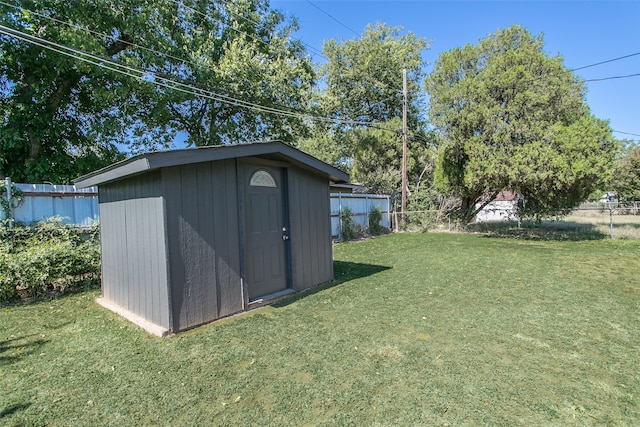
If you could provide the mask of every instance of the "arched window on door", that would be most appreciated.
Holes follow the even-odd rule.
[[[264,170],[258,170],[251,175],[250,182],[250,186],[263,187],[269,187],[276,188],[277,186],[276,182],[272,175],[268,171]]]

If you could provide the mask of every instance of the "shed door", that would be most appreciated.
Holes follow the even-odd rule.
[[[288,233],[284,205],[285,200],[283,184],[284,173],[283,168],[255,166],[246,166],[245,183],[245,216],[247,243],[246,258],[246,270],[249,301],[286,289],[288,285],[287,274],[287,252],[286,248]]]

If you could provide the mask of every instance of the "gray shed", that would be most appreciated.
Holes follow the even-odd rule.
[[[100,303],[159,335],[183,330],[218,319],[311,287],[333,279],[329,184],[348,182],[348,174],[281,142],[270,142],[189,149],[142,154],[82,177],[75,182],[79,188],[98,185],[102,258],[102,295]]]

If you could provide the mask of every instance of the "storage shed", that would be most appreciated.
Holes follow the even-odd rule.
[[[102,296],[98,301],[158,335],[180,331],[224,317],[331,280],[333,276],[329,189],[330,183],[348,183],[347,174],[282,142],[269,142],[188,149],[141,154],[82,177],[75,181],[77,187],[98,186],[102,258]]]

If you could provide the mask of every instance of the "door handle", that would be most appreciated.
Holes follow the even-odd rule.
[[[289,240],[289,236],[285,235],[284,236],[283,234],[282,239],[286,241],[287,240]]]

